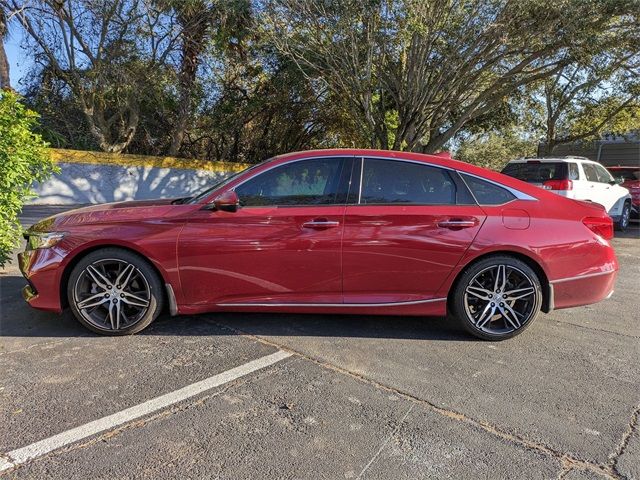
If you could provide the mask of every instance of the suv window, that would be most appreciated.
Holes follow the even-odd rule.
[[[599,182],[604,183],[608,183],[613,180],[613,179],[610,174],[603,166],[596,164],[592,165],[596,170],[597,175],[599,179]]]
[[[568,163],[568,179],[571,180],[578,180],[580,179],[578,165],[575,163]]]
[[[568,171],[567,163],[563,162],[550,162],[528,161],[526,162],[510,163],[505,166],[501,173],[505,174],[518,179],[531,183],[542,183],[549,180],[563,180],[567,179]]]
[[[235,188],[242,206],[299,205],[326,205],[340,203],[344,203],[345,198],[339,198],[340,180],[343,164],[348,163],[342,158],[321,158],[296,161],[273,168],[252,178]]]
[[[599,180],[597,172],[594,165],[590,163],[583,163],[582,165],[587,180],[593,182],[599,182]]]
[[[445,169],[405,161],[376,159],[365,159],[363,168],[360,204],[456,204],[456,186],[449,173]]]
[[[500,205],[513,200],[516,198],[511,192],[490,182],[482,180],[476,177],[461,173],[466,183],[480,205]]]

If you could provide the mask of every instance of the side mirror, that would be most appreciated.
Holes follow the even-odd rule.
[[[625,181],[624,177],[613,177],[613,180],[609,181],[608,183],[611,185],[621,185]]]
[[[229,212],[235,212],[239,209],[240,203],[239,198],[235,191],[230,190],[225,192],[220,195],[214,200],[213,204],[217,210]]]

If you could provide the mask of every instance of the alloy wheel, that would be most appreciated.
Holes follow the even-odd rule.
[[[525,272],[511,265],[499,264],[483,269],[473,277],[466,287],[464,293],[464,307],[467,315],[474,327],[482,332],[494,335],[503,335],[511,333],[524,327],[537,312],[541,299],[540,291],[536,287],[533,281]]]
[[[151,304],[151,290],[148,281],[139,269],[133,264],[121,259],[102,259],[89,264],[80,274],[75,284],[73,292],[73,300],[78,311],[86,321],[101,330],[108,330],[116,332],[134,325],[140,321],[146,314]]]
[[[621,228],[624,229],[628,226],[630,218],[630,208],[627,203],[623,208],[622,216],[621,221]]]

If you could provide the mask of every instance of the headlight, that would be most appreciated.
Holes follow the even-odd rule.
[[[47,232],[43,233],[28,233],[27,250],[43,249],[52,247],[59,243],[65,236],[65,232]]]

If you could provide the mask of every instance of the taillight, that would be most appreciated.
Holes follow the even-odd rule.
[[[573,184],[572,180],[566,180],[548,180],[543,183],[543,188],[550,190],[573,190]]]
[[[585,217],[582,221],[585,226],[595,233],[601,237],[606,240],[611,240],[614,236],[614,232],[612,219],[609,217]]]

